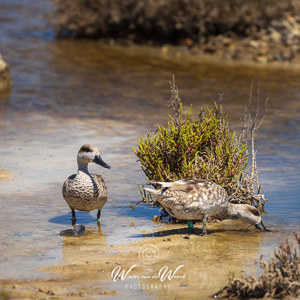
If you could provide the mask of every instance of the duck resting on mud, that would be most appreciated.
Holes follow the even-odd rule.
[[[203,220],[203,234],[207,235],[206,221],[207,223],[207,217],[213,217],[219,220],[234,218],[240,219],[254,226],[262,231],[268,231],[262,223],[260,212],[253,206],[245,204],[233,204],[229,202],[228,195],[225,189],[218,184],[201,179],[183,179],[173,182],[153,182],[151,183],[161,185],[161,188],[157,189],[144,188],[144,190],[154,195],[157,200],[171,216],[177,219],[188,221],[189,228],[193,228],[193,221],[198,220]]]

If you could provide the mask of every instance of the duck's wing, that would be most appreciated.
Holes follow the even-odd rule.
[[[75,177],[76,177],[76,174],[73,174],[69,176],[65,181],[62,188],[62,193],[64,198],[66,199],[69,195],[70,191],[67,192],[67,187],[69,187],[72,183],[73,182]]]
[[[209,182],[208,181],[199,179],[181,179],[183,180],[178,180],[174,182],[153,182],[153,183],[161,185],[162,190],[176,191],[180,191],[188,193],[190,193],[199,189],[199,187],[204,185]]]
[[[106,189],[106,185],[104,180],[102,176],[97,174],[91,174],[92,178],[96,181],[95,182],[101,186],[105,187]]]
[[[94,184],[94,196],[96,197],[100,196],[99,195],[103,197],[107,197],[107,187],[104,180],[102,176],[97,174],[91,174],[91,176],[94,181],[93,186]],[[95,185],[94,183],[96,183],[96,187]]]
[[[162,194],[175,195],[177,199],[185,199],[184,202],[189,203],[196,202],[209,204],[210,203],[212,204],[216,202],[227,202],[227,194],[226,190],[219,185],[216,184],[203,179],[184,179],[173,182],[156,182],[162,186]]]

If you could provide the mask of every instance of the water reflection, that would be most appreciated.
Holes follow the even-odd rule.
[[[96,223],[96,218],[86,212],[76,211],[77,222],[75,223],[79,224],[83,224],[85,225],[94,222]],[[58,224],[68,225],[72,224],[72,215],[70,211],[68,214],[59,215],[52,218],[48,220],[48,222]]]
[[[104,249],[107,249],[108,245],[106,235],[102,229],[100,225],[96,227],[98,229],[87,227],[84,235],[79,237],[63,237],[62,251],[63,257],[65,261],[75,262],[84,256],[88,259],[89,255],[89,252],[93,253],[98,252]]]

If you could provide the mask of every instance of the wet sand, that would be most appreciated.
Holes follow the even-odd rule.
[[[155,233],[146,233],[141,241],[126,246],[122,245],[107,245],[106,236],[101,231],[101,227],[94,229],[88,228],[86,236],[78,237],[63,237],[63,244],[62,248],[64,263],[44,267],[39,270],[46,274],[45,278],[31,279],[10,279],[0,280],[1,285],[12,297],[33,299],[46,297],[50,299],[79,298],[83,296],[89,299],[97,299],[101,296],[109,296],[113,299],[132,297],[139,295],[139,299],[206,299],[225,285],[230,274],[238,276],[257,273],[255,262],[261,244],[266,237],[266,233],[257,232],[242,222],[236,221],[224,221],[209,225],[209,232],[207,237],[201,236],[200,223],[196,227],[195,234],[189,235],[186,225],[166,224]],[[113,270],[119,267],[126,272],[133,266],[124,280],[120,279],[115,281],[113,277],[117,270],[112,275]],[[154,256],[143,257],[142,248],[159,250]],[[163,273],[166,269],[167,274],[172,269],[173,278],[164,278]],[[158,272],[163,268],[160,277]]]

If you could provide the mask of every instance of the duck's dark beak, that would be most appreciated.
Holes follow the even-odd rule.
[[[272,230],[268,230],[264,225],[262,221],[261,222],[255,225],[255,227],[262,231],[270,232]]]
[[[110,165],[106,164],[103,160],[100,155],[96,155],[93,161],[95,163],[105,168],[106,168],[110,169],[111,167]]]

